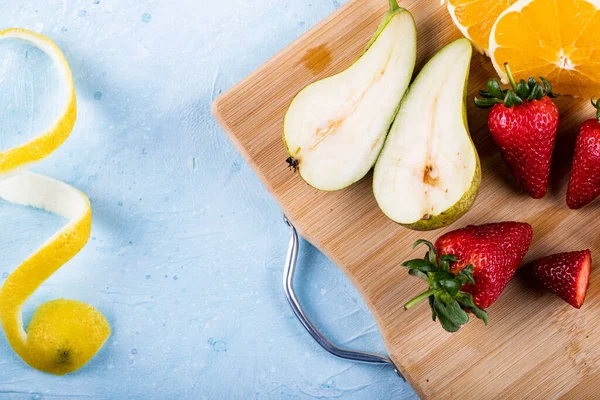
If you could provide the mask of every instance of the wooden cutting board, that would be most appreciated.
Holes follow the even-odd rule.
[[[498,302],[489,309],[490,323],[487,327],[475,319],[457,333],[449,334],[432,321],[427,302],[406,312],[402,307],[403,303],[425,289],[424,282],[411,276],[398,264],[409,258],[422,255],[423,250],[411,251],[411,245],[418,237],[433,240],[444,232],[467,225],[510,220],[529,222],[534,228],[534,240],[525,262],[552,253],[590,248],[600,260],[600,238],[598,231],[599,201],[579,211],[571,211],[565,205],[565,195],[574,139],[579,123],[594,114],[587,100],[560,98],[561,124],[549,194],[542,200],[533,200],[519,190],[491,141],[486,125],[487,111],[476,109],[470,100],[468,110],[470,129],[482,160],[483,184],[475,206],[468,214],[447,229],[426,233],[412,232],[390,221],[379,209],[372,194],[370,175],[350,188],[334,193],[321,192],[310,187],[286,167],[286,152],[281,138],[284,115],[293,97],[307,84],[343,70],[352,64],[363,50],[387,9],[386,0],[350,0],[347,4],[285,49],[216,101],[212,110],[221,125],[303,236],[333,260],[355,284],[375,316],[390,355],[403,374],[422,398],[440,399],[599,398],[600,383],[600,267],[594,268],[586,304],[578,311],[553,295],[536,288],[520,274],[510,284]],[[460,36],[445,8],[436,1],[405,0],[402,5],[413,13],[418,27],[418,71],[437,50]],[[469,99],[495,74],[489,59],[476,54],[472,62]]]

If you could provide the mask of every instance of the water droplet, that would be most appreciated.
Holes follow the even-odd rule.
[[[37,393],[32,393],[31,398],[33,400],[41,400],[43,396],[41,395],[43,394]]]
[[[173,275],[173,280],[178,280],[178,276],[176,274],[174,277]]]
[[[97,100],[101,100],[103,95],[102,92],[98,91],[97,90],[94,94],[94,99]]]
[[[209,343],[212,347],[215,352],[225,352],[227,351],[227,347],[225,342],[221,340],[215,340],[211,338],[210,340],[209,338]]]
[[[9,275],[8,272],[4,272],[2,275],[2,279],[7,279]]]
[[[135,355],[138,354],[138,350],[135,348],[134,347],[131,351],[131,354]]]
[[[141,18],[141,21],[144,23],[148,23],[150,22],[152,18],[151,14],[147,13],[144,13]]]
[[[95,5],[100,4],[100,0],[94,0],[94,4],[97,4]]]
[[[87,10],[83,9],[79,9],[77,12],[77,16],[82,17],[87,16]]]
[[[145,276],[146,281],[147,280],[151,279],[151,274],[150,276],[149,274]]]
[[[196,168],[196,159],[194,157],[190,156],[189,155],[187,165],[190,170],[195,170]]]
[[[123,206],[123,202],[121,201],[120,201],[116,204],[121,207]]]

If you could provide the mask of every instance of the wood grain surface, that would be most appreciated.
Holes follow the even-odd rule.
[[[386,0],[352,0],[214,102],[213,112],[221,125],[303,236],[327,255],[346,273],[361,293],[374,315],[392,359],[422,398],[438,399],[597,398],[600,387],[600,282],[597,268],[593,268],[586,304],[578,311],[551,294],[537,288],[521,273],[512,281],[498,302],[489,309],[490,323],[487,327],[475,319],[455,334],[445,333],[437,323],[433,323],[426,303],[405,312],[402,307],[403,303],[426,288],[423,282],[410,276],[398,264],[409,258],[422,255],[423,250],[411,251],[411,245],[418,237],[433,240],[444,232],[467,225],[510,220],[529,222],[534,227],[534,241],[524,263],[552,253],[590,248],[596,257],[600,257],[600,237],[597,232],[600,201],[578,211],[570,211],[565,205],[565,193],[575,137],[579,123],[594,114],[587,101],[560,97],[561,122],[549,194],[542,200],[533,200],[519,190],[493,144],[486,126],[487,111],[476,109],[469,100],[469,126],[482,160],[483,180],[480,194],[474,207],[467,215],[446,229],[426,233],[412,232],[388,220],[376,205],[371,188],[371,175],[348,189],[332,193],[321,192],[312,188],[285,166],[286,152],[281,138],[284,115],[293,97],[307,84],[343,70],[352,64],[363,50],[387,9]],[[437,1],[408,0],[402,3],[414,15],[418,29],[418,71],[435,52],[460,35],[444,7]],[[477,54],[473,57],[469,87],[469,99],[495,74],[489,59]]]

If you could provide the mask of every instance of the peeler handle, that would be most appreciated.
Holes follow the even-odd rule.
[[[284,214],[283,218],[285,223],[290,227],[292,234],[290,240],[284,269],[283,280],[284,293],[295,315],[308,332],[318,344],[331,354],[340,358],[352,361],[373,364],[384,364],[392,366],[397,374],[404,379],[390,358],[385,356],[366,352],[348,350],[340,348],[329,341],[312,323],[303,310],[294,292],[293,283],[294,274],[297,262],[299,243],[299,237],[296,229]]]

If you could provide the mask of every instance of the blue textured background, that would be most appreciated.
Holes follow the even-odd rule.
[[[39,304],[62,296],[92,303],[108,317],[114,332],[105,346],[87,366],[73,374],[59,378],[32,370],[17,357],[0,334],[0,397],[21,399],[82,398],[164,399],[235,398],[415,398],[413,391],[388,368],[352,364],[332,358],[312,341],[292,315],[279,288],[288,235],[277,206],[210,116],[210,103],[219,95],[344,2],[329,0],[229,0],[126,1],[118,0],[89,0],[0,1],[0,28],[25,27],[54,38],[70,61],[77,88],[79,111],[75,132],[62,148],[32,169],[73,184],[89,194],[94,210],[93,238],[84,251],[47,281],[25,306],[25,321]],[[21,43],[0,42],[0,149],[28,140],[57,114],[61,91],[45,55]],[[298,281],[301,299],[317,324],[341,346],[385,352],[373,318],[348,280],[319,252],[303,243]],[[16,265],[60,227],[63,221],[49,214],[0,202],[0,274],[3,281]]]

